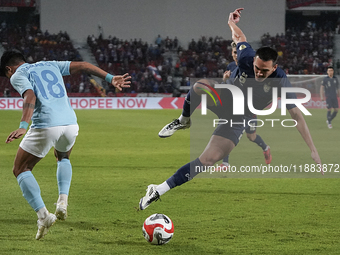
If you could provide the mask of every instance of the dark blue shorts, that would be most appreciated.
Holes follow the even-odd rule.
[[[338,101],[337,97],[327,97],[326,100],[326,105],[327,109],[334,108],[339,108]]]
[[[229,123],[226,124],[221,124],[217,126],[213,133],[213,135],[215,135],[223,137],[228,139],[232,141],[235,145],[236,146],[241,138],[246,128],[244,125],[240,124],[232,125],[232,128]]]
[[[228,139],[232,141],[235,145],[236,146],[241,138],[244,132],[251,134],[256,132],[256,128],[257,122],[256,120],[257,116],[255,115],[251,117],[253,118],[247,117],[246,117],[235,119],[235,117],[227,118],[228,122],[227,124],[222,124],[217,126],[217,127],[213,133],[213,135],[216,135],[221,136]],[[231,118],[235,123],[238,122],[241,124],[233,124],[231,127],[230,121],[231,123]],[[254,126],[251,125],[253,124]]]
[[[248,125],[248,120],[254,119],[254,121],[250,121],[249,124],[253,123],[256,126],[258,121],[256,121],[257,117],[256,114],[250,117],[238,116],[233,116],[232,111],[232,96],[229,90],[220,90],[218,92],[220,96],[222,104],[222,107],[218,100],[216,107],[215,105],[211,106],[208,105],[207,108],[218,116],[219,119],[224,119],[229,122],[226,124],[222,124],[218,125],[213,133],[215,135],[221,136],[230,140],[236,145],[237,145],[245,130],[249,134],[256,132],[256,127]],[[209,79],[209,85],[213,86],[213,85],[219,83]],[[236,124],[230,125],[231,120],[234,122],[239,122],[242,124]]]

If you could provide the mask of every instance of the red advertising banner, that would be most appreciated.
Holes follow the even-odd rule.
[[[34,7],[35,5],[35,0],[0,0],[0,7]]]
[[[287,5],[288,9],[291,9],[303,6],[308,6],[314,3],[322,2],[319,0],[287,0]]]
[[[109,97],[104,98],[100,97],[83,97],[81,98],[74,97],[70,98],[69,97],[71,106],[75,109],[181,109],[183,105],[185,98],[183,97],[113,97],[115,98]],[[17,110],[22,109],[23,98],[0,98],[0,110]],[[303,105],[307,108],[317,108],[322,109],[326,108],[326,101],[320,101],[320,97],[312,97],[310,101]]]
[[[71,106],[75,109],[181,109],[184,102],[184,97],[118,97],[112,98],[92,97],[83,97],[81,98],[73,97],[69,98]],[[0,110],[13,110],[22,109],[23,99],[21,98],[0,98]]]

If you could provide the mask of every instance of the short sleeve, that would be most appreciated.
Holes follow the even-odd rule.
[[[59,69],[63,77],[64,76],[70,75],[70,65],[71,61],[51,61],[49,62],[57,66]]]
[[[15,73],[14,73],[10,79],[10,82],[15,90],[22,96],[26,90],[30,89],[33,90],[33,88],[28,78],[23,72],[19,71]]]

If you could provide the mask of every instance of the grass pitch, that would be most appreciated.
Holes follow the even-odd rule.
[[[19,126],[21,111],[0,111],[1,126],[0,131],[0,170],[1,177],[0,194],[0,254],[224,254],[339,254],[340,225],[339,221],[340,209],[339,179],[333,178],[197,178],[167,193],[159,200],[144,211],[136,211],[139,200],[145,193],[145,189],[149,183],[162,183],[180,167],[190,161],[190,131],[179,131],[172,138],[160,139],[157,134],[164,125],[180,114],[180,110],[77,110],[80,132],[71,157],[73,176],[69,200],[68,217],[66,221],[58,221],[42,241],[36,241],[36,214],[22,196],[20,189],[11,171],[14,158],[19,142],[4,143],[8,134]],[[278,164],[311,164],[310,153],[295,128],[285,134],[283,130],[263,127],[257,131],[271,147],[274,161]],[[313,116],[306,118],[323,163],[339,164],[340,117],[336,118],[333,123],[334,128],[329,131],[325,122],[326,110],[312,110]],[[174,238],[167,244],[162,246],[154,246],[147,243],[142,236],[142,223],[152,213],[164,213],[173,220],[175,228]],[[56,163],[52,151],[35,168],[33,172],[40,186],[44,202],[52,213],[58,196],[56,180]],[[264,163],[262,151],[244,137],[231,155],[231,163],[236,165]]]

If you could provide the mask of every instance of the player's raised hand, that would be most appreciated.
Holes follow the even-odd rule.
[[[223,75],[223,80],[224,82],[230,77],[231,73],[231,71],[229,70],[227,71],[225,71]]]
[[[230,13],[229,17],[229,21],[231,21],[235,23],[235,24],[239,22],[241,15],[241,11],[245,9],[243,8],[237,8],[234,12]]]
[[[11,133],[7,138],[6,141],[6,143],[9,143],[16,139],[18,139],[22,137],[26,132],[26,129],[22,128],[20,128],[12,132]]]
[[[128,80],[132,77],[127,73],[123,75],[116,75],[113,77],[111,82],[113,86],[117,88],[118,88],[121,92],[123,88],[130,87],[131,81]]]

